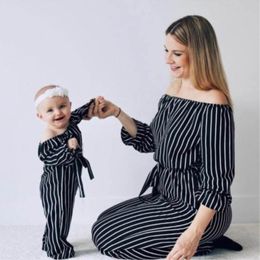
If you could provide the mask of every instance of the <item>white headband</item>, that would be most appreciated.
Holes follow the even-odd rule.
[[[64,88],[59,86],[55,86],[55,88],[52,88],[47,90],[42,94],[37,97],[35,101],[35,107],[37,107],[44,99],[53,97],[55,96],[68,97],[68,90]]]

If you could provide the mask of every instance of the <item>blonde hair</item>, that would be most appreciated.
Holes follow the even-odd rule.
[[[186,16],[176,21],[169,26],[166,31],[166,35],[169,34],[175,37],[178,42],[184,45],[188,48],[188,53],[190,61],[190,72],[192,83],[196,88],[201,90],[218,89],[224,93],[230,106],[232,106],[232,102],[222,62],[215,32],[208,20],[200,16],[195,15],[193,16]]]

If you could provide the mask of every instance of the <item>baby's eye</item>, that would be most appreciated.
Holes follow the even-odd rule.
[[[53,109],[49,109],[48,108],[47,113],[49,113],[53,112]]]
[[[62,104],[62,106],[61,104],[59,108],[61,109],[66,107],[66,105]]]
[[[167,52],[169,51],[165,48],[164,51]]]

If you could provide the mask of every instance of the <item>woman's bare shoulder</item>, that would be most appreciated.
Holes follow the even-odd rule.
[[[203,96],[204,101],[208,103],[221,104],[228,104],[228,102],[227,98],[224,93],[220,90],[216,89],[213,89],[206,91]]]

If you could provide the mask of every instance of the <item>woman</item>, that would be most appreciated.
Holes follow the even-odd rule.
[[[92,229],[93,241],[102,253],[116,258],[131,259],[156,259],[165,257],[169,260],[190,259],[194,255],[208,254],[215,247],[223,246],[236,250],[242,250],[241,246],[233,241],[223,236],[230,225],[232,216],[230,187],[234,176],[234,127],[231,98],[222,65],[214,30],[209,22],[205,18],[198,16],[187,16],[171,24],[166,31],[166,40],[165,44],[166,60],[175,79],[166,92],[160,99],[158,111],[150,125],[145,124],[130,117],[117,106],[101,97],[97,98],[93,115],[103,118],[114,116],[118,118],[123,126],[121,134],[123,142],[127,145],[131,145],[139,152],[154,152],[154,159],[156,164],[149,174],[139,197],[120,203],[102,213],[97,220]],[[152,194],[142,195],[149,187],[153,187]]]

